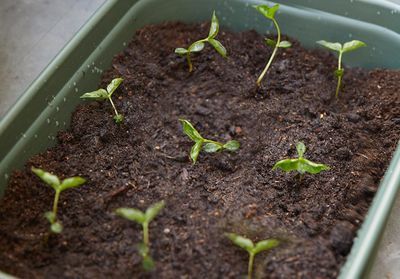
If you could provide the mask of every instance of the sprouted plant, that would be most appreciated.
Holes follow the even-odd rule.
[[[74,177],[67,178],[60,182],[60,179],[55,175],[38,168],[32,167],[31,169],[33,173],[34,173],[43,181],[55,190],[55,195],[53,205],[53,210],[45,213],[45,217],[50,223],[50,231],[58,234],[62,232],[63,228],[62,224],[57,218],[58,204],[61,192],[68,189],[78,187],[85,183],[87,181],[83,178],[78,176]]]
[[[217,52],[223,57],[226,58],[227,52],[225,48],[219,41],[215,39],[219,31],[219,23],[214,11],[212,16],[211,25],[209,32],[208,37],[197,41],[191,44],[187,49],[183,48],[176,48],[175,53],[183,57],[185,56],[189,67],[189,72],[193,72],[193,66],[190,57],[191,53],[200,52],[205,46],[206,42],[212,45]]]
[[[114,110],[115,114],[113,118],[117,124],[122,122],[124,118],[122,114],[119,114],[112,100],[112,95],[121,83],[122,83],[123,79],[121,78],[114,78],[107,87],[107,89],[102,89],[102,88],[92,92],[88,92],[83,94],[80,98],[85,99],[92,99],[101,101],[104,100],[109,100]]]
[[[280,169],[286,172],[297,171],[300,175],[300,179],[303,177],[304,173],[317,174],[328,169],[329,171],[330,167],[324,164],[319,163],[315,163],[304,158],[303,156],[306,150],[306,148],[303,142],[297,142],[296,149],[298,154],[298,158],[292,159],[286,159],[279,161],[273,166],[273,170]]]
[[[239,235],[232,233],[226,233],[225,235],[236,245],[243,249],[247,251],[249,255],[248,270],[248,279],[252,278],[253,267],[254,263],[254,259],[257,254],[263,251],[266,251],[272,249],[276,247],[280,244],[280,241],[276,239],[270,239],[262,240],[254,244],[252,240],[249,239]]]
[[[270,57],[270,58],[261,74],[257,80],[257,85],[260,86],[261,82],[268,70],[279,48],[287,48],[291,47],[291,43],[288,41],[281,41],[281,33],[280,28],[275,18],[275,14],[279,8],[279,4],[273,5],[275,6],[270,7],[266,5],[260,5],[252,6],[256,9],[264,16],[272,21],[277,31],[277,39],[276,41],[271,39],[266,38],[265,40],[267,45],[274,47],[274,49]]]
[[[357,40],[350,41],[343,44],[337,42],[333,43],[334,42],[328,42],[324,40],[319,40],[321,41],[317,41],[317,43],[331,50],[338,52],[338,67],[335,71],[334,73],[338,80],[335,95],[337,99],[338,97],[341,86],[342,78],[344,74],[344,70],[342,67],[342,57],[343,53],[349,52],[358,49],[358,48],[366,46],[364,42]]]
[[[238,150],[240,146],[239,142],[235,140],[231,140],[225,143],[225,144],[215,141],[203,138],[200,134],[189,121],[184,119],[180,119],[184,133],[192,140],[196,143],[191,147],[190,157],[194,165],[195,164],[199,155],[200,151],[203,150],[208,153],[214,153],[220,151],[226,150],[230,151],[234,151]]]
[[[132,208],[119,208],[115,211],[117,215],[129,220],[137,223],[141,225],[143,230],[143,242],[138,245],[138,251],[142,258],[142,265],[145,271],[149,271],[153,269],[155,265],[153,260],[150,254],[149,227],[149,223],[153,220],[164,207],[165,203],[163,200],[152,205],[144,212],[140,210]]]

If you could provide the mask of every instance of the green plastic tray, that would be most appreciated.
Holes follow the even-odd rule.
[[[221,23],[226,28],[236,30],[255,29],[261,33],[274,28],[250,6],[261,3],[274,4],[267,1],[224,0],[118,0],[108,0],[85,25],[31,85],[0,122],[0,197],[4,192],[9,175],[12,170],[22,167],[28,158],[54,144],[57,131],[68,128],[71,113],[80,101],[79,97],[81,93],[97,88],[102,71],[110,66],[113,55],[122,50],[130,40],[137,29],[147,24],[161,22],[167,20],[178,20],[186,22],[195,22],[209,20],[212,11],[216,10]],[[322,39],[337,41],[345,41],[355,38],[365,41],[369,47],[361,49],[356,55],[349,53],[346,57],[346,64],[365,67],[400,68],[400,41],[399,6],[383,0],[377,3],[372,1],[340,0],[286,0],[277,15],[283,32],[298,39],[307,47],[315,47],[315,41]],[[398,147],[361,228],[358,232],[353,247],[345,265],[341,269],[340,278],[365,278],[371,266],[382,234],[400,185],[400,147]],[[8,278],[5,274],[0,272],[0,278]]]

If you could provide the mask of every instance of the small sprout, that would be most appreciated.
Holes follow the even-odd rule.
[[[273,53],[272,54],[266,66],[259,77],[257,81],[257,85],[260,86],[261,82],[268,70],[279,48],[288,48],[292,46],[292,44],[288,41],[281,41],[281,32],[278,24],[275,18],[275,14],[279,8],[279,4],[277,4],[271,7],[270,7],[266,5],[260,5],[252,6],[256,9],[263,15],[267,18],[271,20],[275,26],[277,31],[277,41],[267,38],[265,40],[267,45],[273,47],[274,47]]]
[[[59,178],[55,175],[37,168],[33,167],[31,169],[33,173],[34,173],[43,181],[55,190],[55,196],[53,206],[53,210],[45,213],[45,217],[50,223],[50,231],[57,234],[62,232],[63,228],[61,222],[57,220],[57,211],[60,194],[65,190],[70,188],[74,188],[80,186],[87,181],[83,178],[78,176],[74,177],[67,178],[60,182]]]
[[[191,140],[195,142],[191,149],[190,157],[194,165],[196,162],[199,154],[201,150],[203,150],[208,153],[214,153],[220,151],[226,150],[230,151],[234,151],[238,150],[240,146],[239,142],[235,140],[231,140],[225,143],[225,144],[207,139],[203,138],[199,133],[188,120],[180,119],[184,132]]]
[[[335,75],[338,79],[335,96],[338,98],[339,92],[341,85],[342,78],[344,74],[344,70],[342,67],[342,57],[343,53],[349,52],[365,46],[367,45],[364,42],[357,40],[350,41],[343,44],[336,42],[337,43],[328,42],[324,40],[319,40],[321,41],[317,41],[317,43],[331,50],[335,51],[339,53],[338,60],[338,68],[334,73]]]
[[[251,279],[252,277],[254,258],[259,252],[270,250],[276,247],[280,244],[280,241],[276,239],[270,239],[262,240],[254,244],[252,240],[233,233],[226,233],[225,235],[236,245],[245,250],[249,253],[248,272],[248,279]]]
[[[110,102],[114,110],[115,114],[113,118],[114,120],[117,124],[122,123],[124,118],[122,114],[119,114],[112,100],[112,95],[122,82],[124,80],[121,78],[114,78],[107,87],[107,90],[103,89],[99,89],[95,91],[86,93],[85,93],[79,98],[86,99],[90,99],[99,100],[99,101],[108,99]]]
[[[217,52],[222,56],[225,58],[227,56],[227,52],[225,48],[219,41],[215,39],[219,31],[219,23],[214,11],[212,16],[211,25],[208,37],[204,39],[199,40],[191,44],[188,48],[189,49],[181,48],[177,48],[175,49],[175,53],[183,57],[186,56],[187,61],[189,66],[189,72],[192,72],[193,68],[193,66],[190,57],[191,53],[199,52],[204,49],[205,43],[206,42],[207,42],[212,45]]]
[[[143,231],[143,242],[137,245],[138,251],[142,258],[142,265],[145,271],[149,271],[153,269],[155,265],[153,260],[150,255],[149,229],[149,224],[158,214],[165,206],[165,202],[161,201],[152,205],[144,212],[140,210],[132,208],[120,208],[116,209],[115,213],[120,216],[124,218],[142,225]]]
[[[304,143],[300,142],[296,145],[297,152],[299,157],[295,159],[286,159],[279,161],[273,166],[273,170],[280,169],[286,172],[297,171],[300,175],[301,179],[304,173],[317,174],[322,171],[329,170],[329,166],[325,165],[326,164],[315,163],[304,158],[303,156],[306,150]]]

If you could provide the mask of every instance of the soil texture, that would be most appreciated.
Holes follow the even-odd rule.
[[[111,105],[107,102],[83,102],[73,114],[70,128],[58,134],[58,145],[30,159],[25,168],[14,172],[0,207],[0,270],[24,278],[242,278],[247,272],[248,253],[233,245],[223,232],[236,232],[256,241],[267,238],[279,238],[283,243],[277,248],[257,255],[255,262],[255,278],[335,278],[346,258],[398,141],[400,132],[400,71],[346,69],[339,99],[334,98],[336,57],[324,50],[307,50],[291,37],[293,48],[280,49],[260,89],[254,85],[272,51],[264,42],[264,37],[252,30],[238,33],[221,30],[218,38],[228,50],[228,58],[224,59],[208,44],[202,52],[193,55],[194,72],[189,73],[186,60],[173,52],[176,47],[184,47],[208,34],[209,24],[164,23],[141,28],[126,49],[115,57],[111,68],[103,76],[100,86],[105,87],[112,78],[121,77],[125,80],[113,96],[116,107],[126,117],[122,125],[113,123]],[[151,204],[164,199],[167,205],[150,225],[151,254],[156,262],[155,271],[144,273],[136,246],[142,239],[141,226],[116,216],[113,212],[117,207],[135,207],[143,210]],[[51,209],[54,192],[30,171],[31,166],[39,167],[63,177],[79,175],[88,179],[84,186],[64,192],[61,196],[58,216],[64,226],[63,234],[53,235],[45,242],[49,227],[43,214]],[[193,143],[182,133],[179,118],[189,119],[204,137],[224,142],[234,139],[241,143],[241,148],[233,153],[201,154],[195,166],[189,161],[188,154]],[[302,140],[307,148],[305,158],[327,164],[332,168],[317,175],[305,175],[301,182],[295,174],[270,170],[277,160],[296,156],[295,144]]]

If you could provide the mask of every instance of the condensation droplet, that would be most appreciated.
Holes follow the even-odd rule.
[[[66,97],[64,97],[63,100],[65,103],[67,101]]]
[[[75,92],[78,92],[79,91],[78,88],[75,88]]]
[[[380,15],[382,13],[379,11],[377,11],[377,15]]]
[[[77,85],[75,81],[73,84],[75,87]]]
[[[4,177],[7,181],[9,177],[9,176],[6,172],[4,175]]]
[[[38,135],[36,134],[35,133],[34,138],[38,138]]]
[[[59,125],[59,122],[57,120],[55,123],[56,127],[60,126]]]
[[[60,110],[60,109],[57,105],[56,110],[58,113]]]
[[[50,118],[47,118],[46,120],[49,125],[51,121]]]

